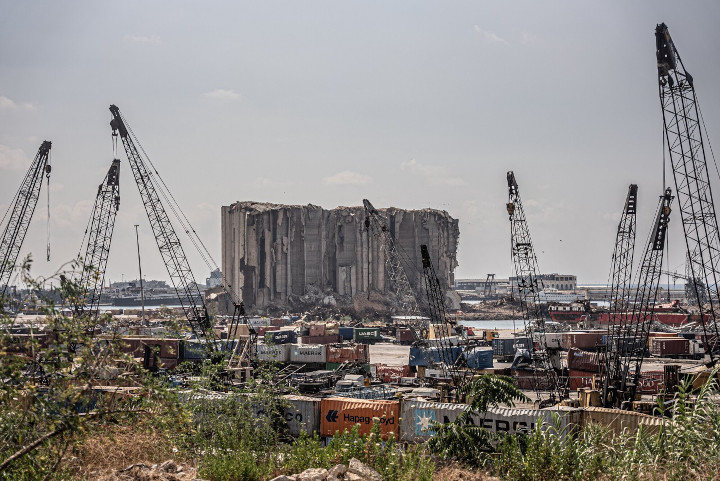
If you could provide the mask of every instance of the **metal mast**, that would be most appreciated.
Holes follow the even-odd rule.
[[[397,247],[391,230],[386,220],[374,206],[365,198],[363,202],[366,214],[365,225],[369,233],[371,229],[380,240],[380,246],[384,257],[387,275],[394,290],[396,298],[400,304],[400,309],[405,315],[419,317],[420,313],[415,293],[412,288],[400,257],[400,253]],[[422,332],[426,327],[424,322],[410,322],[409,324],[417,340],[423,338]],[[407,265],[410,259],[403,259]]]
[[[43,175],[49,180],[51,169],[49,161],[49,155],[51,147],[51,141],[44,141],[41,145],[5,216],[9,215],[7,223],[0,239],[0,298],[5,295],[9,281],[38,201]]]
[[[654,226],[650,234],[637,277],[638,285],[632,310],[628,329],[624,332],[622,349],[627,351],[622,368],[622,377],[620,391],[626,393],[625,400],[630,401],[634,399],[640,375],[656,303],[659,281],[662,274],[662,265],[666,235],[673,196],[670,188],[667,188],[661,197],[655,219]]]
[[[720,234],[712,194],[701,128],[701,119],[692,76],[687,72],[666,26],[663,22],[655,30],[659,96],[662,110],[664,130],[686,242],[691,288],[694,292],[694,298],[699,300],[700,317],[706,341],[705,348],[710,357],[711,364],[715,362],[713,352],[720,334],[717,324],[718,292],[718,270],[720,266]]]
[[[507,207],[511,228],[511,249],[517,284],[519,299],[525,311],[525,331],[530,343],[529,349],[532,362],[533,379],[537,396],[541,404],[554,403],[556,394],[561,398],[565,397],[557,376],[552,366],[548,353],[545,332],[545,323],[540,304],[539,293],[542,289],[542,281],[538,278],[539,270],[536,256],[532,243],[527,222],[514,173],[511,171],[506,174],[509,192]],[[550,398],[542,402],[540,391],[547,389],[550,393]],[[539,346],[535,347],[536,332],[538,332]]]
[[[152,229],[160,252],[174,287],[177,293],[187,320],[194,334],[198,337],[206,340],[206,345],[211,352],[215,352],[215,333],[206,306],[189,265],[188,261],[178,237],[160,198],[153,174],[146,166],[135,144],[137,140],[130,132],[117,106],[111,104],[110,108],[113,118],[110,124],[115,138],[119,135],[124,147]]]
[[[463,384],[464,378],[455,365],[455,361],[453,358],[450,341],[445,338],[445,333],[451,333],[455,325],[449,318],[446,311],[444,299],[444,294],[431,261],[427,245],[422,244],[421,247],[421,253],[425,286],[430,314],[430,320],[431,324],[442,326],[440,332],[439,346],[440,348],[441,360],[450,373],[452,379],[455,386],[459,387]]]
[[[120,160],[114,159],[103,181],[99,186],[94,206],[85,235],[87,239],[85,255],[81,260],[82,266],[80,285],[84,295],[74,305],[75,316],[80,316],[87,312],[92,318],[96,318],[108,260],[116,216],[119,208],[120,200],[119,186]]]
[[[627,318],[626,313],[628,309],[631,290],[631,279],[636,233],[637,185],[631,184],[628,189],[626,200],[618,227],[616,237],[615,247],[612,258],[611,277],[611,290],[607,348],[603,386],[603,402],[606,407],[615,405],[615,393],[619,387],[619,375],[621,366],[623,346],[619,343]]]

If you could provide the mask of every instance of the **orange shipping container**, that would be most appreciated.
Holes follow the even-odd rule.
[[[356,344],[354,345],[344,345],[334,346],[328,345],[327,352],[327,362],[334,362],[341,363],[345,361],[357,361],[363,363],[369,362],[369,346],[366,344]]]
[[[392,432],[398,440],[399,428],[399,401],[377,400],[368,400],[349,398],[333,397],[323,399],[321,403],[321,416],[320,435],[325,436],[333,436],[338,432],[349,431],[358,423],[360,435],[367,435],[371,431],[373,417],[380,418],[380,429],[382,438],[387,439]]]

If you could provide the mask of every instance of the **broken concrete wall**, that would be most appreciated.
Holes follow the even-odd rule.
[[[250,202],[239,202],[222,208],[222,267],[227,281],[249,308],[261,309],[269,306],[286,307],[309,302],[311,297],[322,298],[333,296],[339,304],[352,304],[354,298],[363,295],[368,298],[370,293],[391,294],[392,288],[386,276],[384,252],[377,237],[365,227],[365,212],[363,207],[339,207],[328,211],[313,205],[297,206]],[[447,289],[453,286],[459,233],[458,222],[446,212],[432,209],[412,210],[389,208],[380,210],[387,220],[398,248],[414,261],[415,266],[404,266],[411,284],[422,293],[422,271],[420,257],[420,244],[427,244],[442,287]]]

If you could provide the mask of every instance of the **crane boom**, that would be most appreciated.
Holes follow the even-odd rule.
[[[655,31],[659,97],[662,111],[664,131],[686,243],[691,288],[695,291],[693,297],[699,300],[700,317],[706,341],[704,346],[714,364],[714,353],[720,334],[717,323],[718,291],[720,276],[720,233],[712,193],[701,126],[701,118],[692,75],[686,70],[666,25],[662,23],[657,26]]]
[[[115,221],[120,202],[119,184],[120,160],[114,159],[103,181],[98,187],[98,191],[88,227],[85,255],[81,260],[82,266],[80,285],[84,295],[74,305],[75,316],[80,316],[86,313],[93,317],[97,317],[99,303],[103,285],[111,244]]]
[[[366,214],[365,224],[368,231],[372,230],[379,239],[381,249],[383,253],[388,277],[395,292],[396,298],[400,305],[400,309],[403,314],[409,316],[419,317],[419,309],[417,299],[404,268],[401,257],[390,228],[386,220],[374,206],[365,198],[363,202]],[[421,333],[426,327],[424,322],[408,322],[417,341],[422,337]]]
[[[637,289],[635,297],[636,301],[630,315],[630,324],[623,334],[623,349],[629,354],[624,358],[620,391],[626,393],[625,400],[633,400],[637,389],[653,316],[656,304],[659,281],[662,274],[662,265],[666,235],[671,210],[670,206],[673,200],[671,189],[667,188],[661,197],[655,219],[642,260],[637,278]],[[629,341],[631,347],[627,347]]]
[[[626,317],[624,314],[629,307],[628,302],[630,296],[632,271],[636,233],[637,193],[638,185],[630,184],[620,221],[617,230],[615,246],[612,258],[611,277],[611,294],[610,299],[607,350],[605,361],[605,372],[603,382],[603,402],[606,407],[615,406],[615,394],[619,388],[619,375],[621,367],[623,348],[619,343],[625,324]]]
[[[0,239],[0,298],[5,295],[9,281],[38,201],[43,175],[49,179],[51,168],[49,161],[51,141],[44,141],[41,145],[8,210],[9,217],[5,228]]]
[[[146,166],[123,118],[117,106],[111,104],[110,109],[112,116],[111,126],[114,136],[119,136],[122,142],[144,205],[148,218],[160,252],[174,287],[177,293],[187,320],[194,334],[199,338],[204,338],[210,350],[215,353],[215,333],[203,298],[195,280],[182,246],[158,193],[152,172]]]
[[[507,177],[509,195],[508,202],[506,206],[511,226],[511,249],[519,296],[524,311],[526,337],[530,340],[529,352],[532,364],[533,380],[537,396],[541,403],[554,403],[556,394],[560,399],[565,396],[557,375],[550,361],[545,333],[545,323],[541,308],[539,294],[542,289],[542,282],[539,277],[539,271],[537,259],[530,236],[528,224],[525,216],[518,185],[513,172],[509,170]],[[540,399],[543,385],[547,387],[550,394],[550,398],[544,401]],[[539,345],[537,348],[533,340],[539,338]]]

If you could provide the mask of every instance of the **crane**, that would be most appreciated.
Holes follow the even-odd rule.
[[[401,261],[401,254],[396,245],[393,234],[386,220],[368,199],[364,199],[363,202],[366,214],[365,223],[366,229],[375,233],[380,241],[380,246],[384,256],[388,277],[394,289],[396,298],[400,304],[400,310],[406,315],[418,319],[408,323],[414,335],[416,341],[423,339],[423,332],[427,327],[425,322],[419,319],[420,312],[416,296],[403,266],[403,261],[407,266],[410,262],[406,255]]]
[[[633,304],[627,328],[623,330],[621,339],[622,352],[628,354],[624,357],[619,375],[619,385],[617,402],[634,400],[643,362],[656,302],[659,282],[662,272],[662,265],[666,235],[673,198],[671,188],[666,188],[664,194],[660,198],[659,204],[655,219],[637,275],[636,303]]]
[[[638,186],[632,183],[629,187],[620,221],[618,226],[614,251],[612,257],[609,316],[607,351],[605,358],[605,374],[603,380],[603,403],[607,408],[615,405],[615,392],[619,389],[618,380],[621,365],[624,346],[620,346],[618,342],[625,324],[626,316],[622,315],[627,311],[631,287],[631,282],[636,232],[637,194]]]
[[[666,25],[662,22],[655,29],[658,88],[663,119],[664,137],[670,161],[686,244],[688,263],[688,275],[693,281],[689,283],[693,293],[692,297],[705,302],[698,302],[702,327],[706,339],[705,348],[710,357],[710,363],[715,364],[714,352],[720,339],[717,322],[718,296],[720,260],[720,233],[712,193],[701,126],[702,119],[692,75],[686,70]]]
[[[212,360],[218,362],[231,350],[227,367],[234,367],[235,357],[240,353],[239,363],[245,361],[249,352],[249,347],[256,339],[257,334],[253,327],[249,324],[250,340],[243,344],[238,341],[234,348],[228,346],[232,339],[218,352],[214,327],[202,295],[199,289],[180,241],[161,199],[163,197],[201,255],[209,266],[210,255],[192,226],[182,212],[149,159],[150,170],[143,159],[148,158],[134,134],[121,114],[117,106],[111,104],[110,111],[112,115],[111,126],[115,150],[118,136],[123,145],[160,253],[177,294],[189,326],[196,337],[204,340],[205,349]],[[233,314],[230,324],[230,333],[234,332],[241,321],[248,325],[243,304],[222,276],[222,287],[233,303]]]
[[[43,176],[49,181],[51,170],[50,157],[51,141],[43,141],[4,217],[10,216],[0,239],[0,299],[5,296],[9,281],[35,209],[39,197]]]
[[[99,185],[95,202],[83,241],[85,247],[85,256],[79,260],[82,266],[80,284],[82,297],[74,302],[74,312],[77,317],[81,317],[86,313],[92,318],[96,318],[110,249],[116,216],[119,209],[120,199],[119,184],[120,160],[116,158],[112,162],[103,182]]]
[[[189,265],[188,260],[158,192],[154,175],[157,171],[148,169],[139,151],[134,138],[127,126],[117,106],[111,104],[110,109],[112,116],[111,126],[114,144],[119,136],[124,148],[160,253],[182,306],[185,316],[192,331],[198,339],[204,339],[206,346],[212,355],[216,352],[215,333],[208,311]]]
[[[530,341],[529,351],[535,389],[540,405],[556,403],[556,395],[561,399],[565,397],[564,389],[561,388],[559,380],[550,360],[545,333],[545,324],[540,304],[539,293],[543,287],[539,275],[539,269],[520,195],[517,181],[513,172],[509,170],[507,177],[509,195],[508,202],[506,206],[511,226],[511,249],[517,284],[519,298],[524,309],[525,327],[526,336]],[[550,394],[548,399],[542,400],[541,395],[544,386]],[[539,341],[537,348],[533,341],[537,337]]]
[[[445,336],[452,332],[455,326],[452,320],[448,317],[445,306],[444,295],[432,263],[427,245],[422,244],[421,247],[421,254],[423,269],[423,278],[428,302],[431,324],[439,327],[440,337],[439,341],[440,355],[440,359],[443,365],[443,370],[448,370],[454,385],[459,388],[463,385],[465,376],[457,369],[449,340]]]

